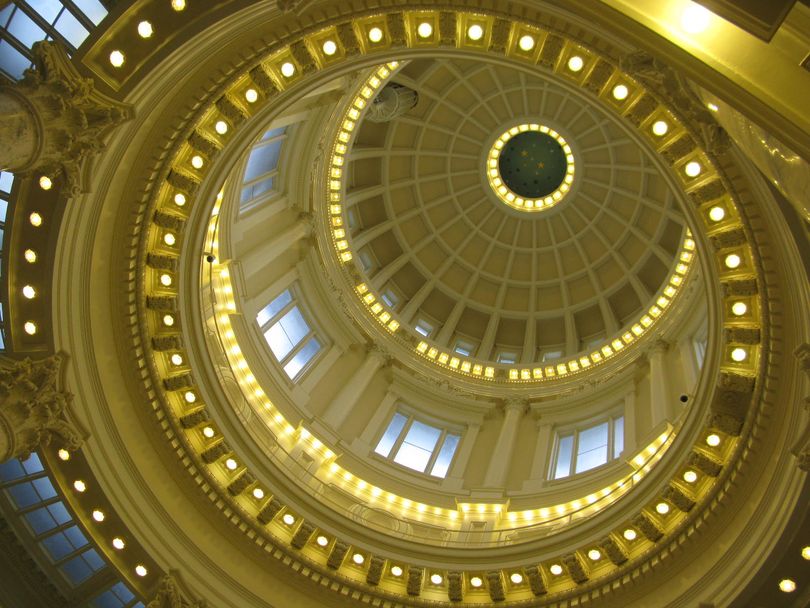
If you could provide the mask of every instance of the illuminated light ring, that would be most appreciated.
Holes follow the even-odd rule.
[[[488,152],[485,170],[487,175],[488,182],[493,192],[501,202],[514,209],[525,212],[540,212],[551,208],[561,202],[570,191],[573,183],[575,171],[575,160],[570,146],[562,136],[556,131],[547,126],[535,123],[524,123],[510,128],[497,138]],[[538,198],[528,198],[520,195],[509,188],[501,176],[499,160],[501,152],[511,138],[525,132],[538,132],[553,138],[560,146],[566,158],[566,171],[562,181],[556,189],[548,194]]]

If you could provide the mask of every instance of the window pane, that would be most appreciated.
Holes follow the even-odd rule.
[[[280,319],[279,323],[283,328],[293,345],[297,345],[308,334],[310,330],[309,326],[297,306],[295,306]]]
[[[7,193],[10,193],[11,191],[14,179],[14,174],[10,172],[5,171],[0,173],[0,191]]]
[[[258,313],[257,317],[257,321],[261,327],[264,325],[283,309],[292,299],[291,295],[289,290],[285,290]]]
[[[623,417],[619,417],[614,420],[614,449],[613,458],[618,458],[623,450],[624,448],[624,430]]]
[[[73,0],[74,3],[96,26],[103,20],[107,13],[107,11],[98,0]]]
[[[555,473],[554,474],[554,479],[557,479],[568,476],[570,473],[573,445],[573,435],[558,438],[558,449]]]
[[[58,561],[88,543],[75,525],[64,532],[60,532],[44,539],[41,543],[53,561]],[[79,542],[84,539],[84,542]]]
[[[14,459],[0,464],[0,480],[9,481],[25,476],[25,471],[21,463],[16,459]]]
[[[46,35],[44,31],[27,15],[22,10],[17,10],[11,20],[8,26],[8,32],[23,44],[29,48],[37,41],[45,39]]]
[[[27,4],[33,8],[39,15],[43,17],[47,22],[52,24],[58,15],[60,10],[64,8],[61,3],[54,0],[27,0]]]
[[[435,476],[444,478],[447,473],[455,451],[459,443],[460,437],[456,435],[447,435],[431,471],[431,474]]]
[[[281,135],[285,133],[287,127],[281,127],[273,129],[266,132],[262,137],[261,141],[266,141],[273,138]]]
[[[395,309],[398,303],[398,298],[390,289],[382,293],[381,298],[390,308]]]
[[[36,452],[30,454],[29,458],[24,461],[22,461],[22,465],[27,475],[32,475],[43,471],[44,468],[38,455]]]
[[[81,24],[71,12],[65,10],[60,16],[54,25],[57,31],[65,37],[71,45],[78,48],[87,37],[89,33]]]
[[[417,332],[425,337],[428,337],[432,331],[432,326],[425,321],[421,320],[416,323],[415,329]]]
[[[606,422],[585,430],[579,433],[579,442],[577,454],[576,471],[577,473],[589,470],[607,462],[608,423]]]
[[[56,497],[57,494],[50,480],[46,476],[32,481],[33,484],[42,501]]]
[[[243,188],[240,199],[240,203],[243,205],[250,202],[265,193],[274,190],[274,185],[275,175],[268,178],[247,186]]]
[[[1,223],[5,222],[7,213],[8,202],[4,199],[0,198],[0,223]]]
[[[31,61],[4,40],[0,40],[0,68],[4,71],[13,79],[18,79],[22,77],[24,70],[31,66]]]
[[[431,451],[425,450],[404,441],[395,457],[394,461],[402,465],[421,472],[424,472],[432,453]]]
[[[264,334],[266,340],[276,358],[280,361],[284,357],[292,350],[294,346],[290,341],[280,324],[276,323],[269,328]]]
[[[247,182],[255,179],[260,176],[276,169],[279,158],[283,140],[277,140],[253,149],[249,157],[242,182]]]
[[[414,421],[407,434],[404,441],[422,449],[432,452],[441,434],[440,430],[420,422]]]
[[[375,450],[375,452],[387,458],[391,450],[407,420],[407,417],[397,412],[391,421],[383,436],[380,440]]]
[[[291,379],[295,378],[298,374],[309,362],[317,353],[320,349],[320,344],[316,338],[313,338],[284,366],[284,370]]]
[[[81,556],[76,556],[61,566],[60,569],[62,571],[73,586],[77,586],[88,578],[93,574],[93,570],[85,561]]]

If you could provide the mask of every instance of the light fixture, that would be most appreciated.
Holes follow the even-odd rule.
[[[711,12],[703,6],[691,1],[684,9],[681,16],[681,26],[687,33],[696,34],[703,32],[708,27],[711,17]]]
[[[86,483],[82,480],[75,480],[73,484],[74,489],[78,492],[81,493],[85,492],[87,488]]]
[[[483,580],[478,576],[474,576],[470,578],[470,583],[472,587],[477,588],[481,587],[483,583]]]
[[[148,573],[146,567],[140,564],[135,567],[135,571],[138,576],[141,577],[145,577]]]
[[[662,120],[658,120],[653,124],[652,128],[652,132],[657,136],[661,136],[665,135],[668,131],[669,127],[667,123]]]
[[[290,62],[286,62],[281,65],[280,71],[284,77],[289,78],[293,76],[296,70],[294,65]]]
[[[331,40],[327,40],[323,43],[322,48],[323,52],[328,56],[331,56],[335,54],[337,50],[337,46],[335,42]]]
[[[115,50],[110,53],[109,58],[110,63],[113,67],[117,68],[121,67],[124,63],[125,59],[124,54],[119,50]]]
[[[719,435],[713,433],[707,436],[705,442],[711,447],[716,447],[720,444],[721,440],[719,436]]]
[[[637,538],[637,534],[635,530],[631,528],[630,528],[623,530],[623,536],[626,540],[631,541],[635,540]]]
[[[176,366],[178,366],[182,365],[184,361],[182,356],[178,353],[173,353],[175,354],[172,354],[170,359],[172,364]]]
[[[568,69],[573,72],[579,72],[584,66],[584,61],[582,57],[575,55],[570,57],[567,64]]]
[[[214,437],[215,436],[215,432],[213,428],[209,426],[207,426],[203,428],[202,432],[204,436],[204,437],[209,438],[209,439]]]
[[[482,38],[484,31],[482,27],[477,24],[472,24],[468,29],[467,33],[469,38],[474,41],[478,41]]]
[[[195,402],[197,398],[195,393],[191,391],[186,391],[184,395],[185,401],[190,404]]]
[[[63,448],[58,450],[57,454],[60,460],[65,461],[69,461],[71,456],[69,451]]]
[[[512,583],[518,585],[522,583],[523,581],[523,575],[518,572],[514,572],[510,575],[510,579]]]
[[[255,103],[258,99],[258,93],[254,88],[250,88],[245,91],[245,98],[248,103]]]
[[[403,572],[403,569],[399,566],[395,565],[390,568],[390,572],[394,577],[398,577],[402,576]]]
[[[31,321],[27,321],[24,325],[24,331],[29,335],[35,335],[37,331],[37,327],[35,323]]]
[[[30,223],[35,227],[40,227],[43,221],[42,218],[40,214],[36,212],[34,212],[30,214],[29,219]]]
[[[443,578],[440,574],[436,573],[433,573],[430,578],[431,583],[435,585],[439,585],[443,583]]]
[[[427,38],[431,36],[433,32],[433,27],[431,23],[427,22],[423,22],[418,25],[417,29],[417,33],[420,38]]]
[[[25,285],[22,289],[22,293],[25,298],[28,299],[33,299],[36,295],[36,291],[33,286],[29,285]]]
[[[790,593],[796,590],[796,583],[791,579],[782,579],[779,583],[779,589],[786,593]]]
[[[254,488],[252,492],[253,497],[258,500],[259,500],[263,499],[265,495],[264,491],[260,488]]]
[[[738,301],[733,303],[731,309],[732,313],[736,316],[741,316],[747,313],[748,308],[746,304],[742,301]]]
[[[710,111],[714,112],[718,112],[719,108],[717,105],[711,102],[709,102],[708,104],[707,102],[707,107]]]
[[[535,46],[535,40],[533,36],[527,34],[527,35],[522,36],[519,40],[518,44],[521,50],[528,52]]]
[[[293,515],[289,513],[285,513],[282,518],[283,523],[289,526],[295,523],[295,518]]]
[[[191,165],[196,169],[201,169],[204,165],[204,159],[199,155],[194,155],[191,159]]]
[[[735,269],[740,266],[741,262],[740,256],[736,254],[729,254],[725,259],[725,265],[731,269]]]
[[[164,286],[169,287],[172,283],[172,279],[171,275],[165,273],[160,276],[160,283]]]
[[[228,131],[228,125],[225,121],[221,120],[220,120],[215,123],[215,131],[219,134],[221,135],[225,135]]]
[[[24,253],[25,260],[29,263],[35,263],[37,260],[37,255],[35,251],[31,249],[26,249]]]
[[[709,211],[709,217],[712,221],[717,222],[721,221],[725,216],[725,209],[720,206],[713,206]]]
[[[593,561],[597,561],[602,558],[601,557],[601,553],[597,548],[596,550],[595,548],[588,551],[588,557]]]
[[[732,360],[739,363],[745,361],[747,357],[747,352],[744,348],[736,347],[731,352],[731,356]]]
[[[186,6],[186,1],[184,0],[172,0],[171,5],[174,10],[179,12],[180,11],[184,10]]]
[[[657,504],[655,508],[657,513],[661,515],[666,515],[670,510],[669,504],[665,502],[661,502]]]
[[[354,553],[352,557],[352,561],[357,565],[361,565],[364,563],[365,559],[363,555],[359,553]]]
[[[173,315],[167,314],[163,316],[162,320],[164,325],[168,327],[170,327],[174,325],[174,320],[175,322]]]
[[[701,173],[702,169],[701,165],[696,161],[691,161],[687,163],[684,169],[685,174],[689,177],[696,177]]]
[[[174,202],[177,206],[181,207],[185,205],[187,201],[187,200],[186,196],[182,193],[177,193],[174,197]]]
[[[563,570],[562,566],[559,564],[552,564],[549,569],[549,570],[553,575],[558,576],[562,574]]]
[[[380,42],[383,38],[383,34],[382,30],[378,27],[372,27],[368,32],[368,37],[371,42],[376,43]]]
[[[629,90],[626,85],[618,84],[612,89],[612,94],[615,99],[620,101],[626,99],[629,94]]]
[[[145,20],[138,23],[137,29],[139,36],[145,39],[149,38],[153,35],[154,31],[152,24],[148,21]]]
[[[697,479],[698,476],[696,472],[692,470],[686,470],[683,475],[683,479],[688,483],[694,483]]]
[[[238,464],[236,460],[232,458],[228,458],[225,462],[225,465],[227,469],[232,471],[237,469],[238,465]]]
[[[317,537],[316,542],[320,547],[325,547],[327,546],[329,542],[328,538],[322,535],[321,535]]]
[[[92,513],[92,518],[97,522],[103,522],[105,518],[105,516],[104,512],[98,509],[95,509]]]
[[[806,546],[804,547],[803,547],[801,552],[802,558],[806,560],[810,560],[810,546]]]
[[[112,541],[112,546],[117,550],[123,550],[125,546],[125,542],[122,538],[118,537],[114,537]]]
[[[46,175],[42,175],[39,179],[39,184],[40,188],[46,191],[52,189],[53,183],[50,177]]]
[[[176,242],[176,238],[174,234],[170,232],[168,232],[164,235],[163,239],[165,244],[169,246],[174,246]]]

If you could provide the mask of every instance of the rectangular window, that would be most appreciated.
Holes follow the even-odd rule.
[[[429,337],[433,330],[433,326],[425,320],[421,319],[416,322],[415,328],[416,332],[420,334],[425,337]]]
[[[457,340],[454,349],[455,352],[464,356],[471,356],[475,348],[473,344],[463,340]]]
[[[242,180],[242,186],[240,198],[240,208],[244,209],[259,198],[272,193],[278,189],[279,165],[286,137],[286,127],[268,130],[259,142],[254,145],[249,154]]]
[[[382,292],[381,297],[383,301],[390,309],[395,310],[399,303],[399,299],[392,289],[389,288]]]
[[[289,378],[294,379],[299,376],[322,349],[322,342],[315,335],[310,323],[306,320],[302,311],[296,302],[292,291],[287,289],[276,297],[257,314],[257,322],[271,351]]]
[[[552,472],[552,478],[557,479],[588,471],[603,465],[611,460],[619,458],[624,448],[624,425],[622,416],[618,416],[585,428],[557,435],[555,457]]]
[[[447,475],[454,455],[460,441],[460,436],[422,422],[400,413],[395,413],[374,451],[380,455],[410,469],[423,473],[429,472],[431,476],[443,478]]]
[[[516,363],[517,359],[517,354],[513,352],[502,351],[498,353],[497,358],[497,362],[503,364],[512,364]]]

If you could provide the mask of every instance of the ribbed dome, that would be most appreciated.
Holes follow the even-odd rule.
[[[672,268],[685,225],[673,189],[651,154],[621,121],[580,92],[559,82],[499,65],[455,59],[419,60],[410,63],[392,80],[418,91],[419,102],[411,111],[387,123],[363,121],[349,157],[347,200],[353,250],[359,254],[359,265],[376,289],[393,294],[399,316],[411,328],[423,320],[431,328],[430,339],[453,349],[461,340],[476,358],[493,360],[508,355],[525,362],[577,352],[610,336],[650,304]],[[491,188],[486,175],[487,155],[495,140],[509,128],[524,122],[539,123],[558,131],[572,147],[576,172],[571,192],[556,206],[531,213],[507,207]]]

